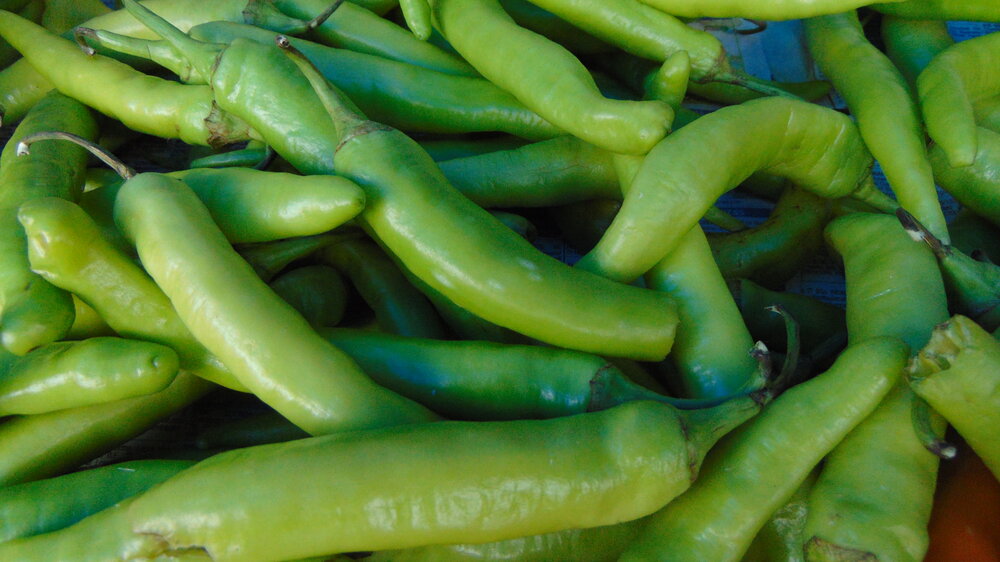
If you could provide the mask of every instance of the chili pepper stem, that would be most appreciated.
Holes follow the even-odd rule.
[[[16,148],[16,154],[21,157],[30,153],[30,145],[41,140],[60,140],[72,142],[86,149],[116,172],[123,179],[128,179],[136,175],[135,171],[119,159],[102,147],[77,135],[60,131],[43,131],[26,136],[19,142]]]
[[[704,456],[711,447],[723,436],[757,414],[761,409],[761,404],[752,396],[743,396],[728,400],[714,407],[694,410],[684,410],[678,413],[688,445],[692,481],[697,475],[698,469]]]
[[[123,0],[123,5],[127,11],[144,25],[161,37],[170,45],[177,54],[186,59],[197,73],[204,77],[212,76],[212,69],[219,54],[222,49],[220,46],[206,43],[193,39],[169,22],[134,0]]]
[[[716,407],[732,397],[697,399],[686,399],[669,397],[647,389],[633,382],[626,377],[611,364],[607,364],[595,373],[590,382],[591,394],[587,411],[601,411],[633,400],[651,400],[667,404],[681,410],[697,410]],[[750,397],[762,406],[767,400],[762,393],[766,393],[764,382],[765,378],[751,379],[740,394]]]
[[[282,49],[301,70],[315,90],[323,105],[333,121],[339,141],[338,145],[343,145],[350,137],[361,134],[370,127],[381,128],[385,126],[365,120],[363,112],[345,95],[329,83],[303,53],[294,47],[285,35],[280,35],[275,38],[276,45]]]
[[[922,241],[929,245],[933,252],[939,259],[947,256],[950,252],[948,248],[921,223],[910,213],[902,208],[898,208],[895,213],[898,219],[909,236],[913,239],[918,242]]]
[[[924,447],[933,454],[944,460],[953,459],[957,453],[957,448],[937,435],[933,428],[932,419],[936,414],[928,403],[920,397],[914,397],[911,410],[911,418],[915,433]]]
[[[721,73],[716,75],[712,81],[731,84],[741,86],[749,90],[770,96],[784,97],[796,99],[801,99],[800,97],[785,90],[771,85],[764,82],[751,75],[736,71],[728,73]]]
[[[780,372],[769,387],[778,393],[794,384],[793,378],[798,368],[798,363],[801,350],[801,338],[799,322],[782,306],[776,304],[764,308],[770,312],[778,314],[784,319],[786,331],[786,355]]]

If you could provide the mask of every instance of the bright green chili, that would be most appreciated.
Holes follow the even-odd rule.
[[[656,402],[633,402],[604,411],[554,419],[495,422],[443,422],[345,433],[218,454],[111,512],[104,512],[57,533],[0,544],[0,557],[51,560],[63,552],[109,558],[125,554],[152,556],[177,547],[201,547],[212,557],[232,560],[289,559],[326,553],[404,548],[427,544],[494,541],[573,528],[601,526],[641,517],[661,507],[689,486],[706,449],[731,428],[754,414],[759,407],[750,399],[738,399],[709,410],[681,412]],[[204,489],[229,490],[251,481],[259,492],[237,498],[225,492],[205,493]],[[323,475],[304,481],[302,474]],[[103,541],[94,544],[95,532]]]
[[[822,71],[846,102],[851,113],[856,119],[862,137],[882,169],[901,206],[919,219],[928,229],[945,242],[949,240],[945,218],[938,198],[918,109],[903,77],[888,58],[866,39],[855,12],[807,19],[805,23],[806,36],[810,52]]]
[[[917,83],[921,108],[928,134],[944,151],[950,164],[956,167],[972,165],[976,157],[979,143],[973,105],[978,101],[1000,94],[1000,73],[990,71],[1000,49],[1000,33],[992,33],[980,37],[957,43],[942,52],[931,61],[918,78]]]
[[[854,124],[847,116],[820,106],[783,98],[764,98],[724,108],[696,120],[662,140],[643,162],[616,218],[597,246],[577,263],[578,267],[618,280],[630,281],[643,273],[670,252],[717,198],[760,169],[788,177],[799,187],[828,198],[852,196],[886,209],[895,205],[875,188],[869,172],[872,160]]]
[[[1000,474],[1000,442],[997,438],[997,407],[1000,397],[997,375],[1000,371],[1000,345],[995,337],[967,318],[955,315],[947,322],[936,327],[928,343],[912,361],[907,372],[911,386],[915,392],[927,401],[948,420],[984,461],[994,475]]]
[[[348,357],[321,339],[298,313],[267,288],[250,267],[230,246],[194,193],[178,180],[156,174],[140,174],[125,182],[115,202],[115,221],[136,247],[142,263],[163,290],[191,334],[226,365],[238,381],[303,429],[313,434],[359,428],[430,421],[436,418],[423,408],[374,384]]]
[[[456,49],[489,80],[511,93],[524,104],[552,123],[590,143],[612,151],[633,154],[644,154],[667,133],[673,118],[673,111],[664,103],[652,101],[639,102],[611,100],[602,96],[589,73],[577,58],[560,46],[516,25],[502,9],[496,0],[436,0],[432,3],[435,25]],[[553,73],[561,77],[557,82],[550,79]]]
[[[935,177],[942,187],[964,206],[989,220],[996,225],[1000,225],[1000,155],[1000,133],[977,126],[978,151],[974,160],[967,166],[952,166],[945,150],[941,145],[934,145],[930,152],[930,160],[934,170]]]
[[[26,256],[26,244],[23,230],[17,226],[17,208],[25,202],[42,197],[58,197],[70,200],[78,200],[84,183],[86,157],[79,147],[57,142],[44,142],[35,154],[24,157],[16,157],[18,141],[34,133],[55,128],[93,139],[97,136],[97,125],[92,115],[85,106],[61,94],[51,92],[40,102],[14,132],[0,156],[0,278],[0,339],[7,350],[20,355],[38,346],[61,339],[73,324],[74,310],[70,294],[56,288],[31,271]]]
[[[711,452],[692,488],[652,516],[640,536],[621,557],[621,561],[644,560],[738,560],[773,512],[786,503],[821,458],[873,410],[899,379],[908,355],[906,345],[894,338],[879,338],[849,347],[826,372],[785,392],[764,409],[762,413],[729,436]]]
[[[0,416],[19,414],[39,414],[62,409],[80,407],[154,393],[164,389],[178,373],[178,355],[167,346],[141,341],[106,337],[88,339],[77,342],[58,342],[39,347],[21,358],[0,350]]]

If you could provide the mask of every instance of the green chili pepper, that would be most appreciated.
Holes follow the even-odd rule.
[[[178,357],[172,349],[158,344],[118,338],[90,338],[79,342],[58,342],[39,347],[22,358],[0,351],[0,416],[18,414],[38,414],[58,410],[92,405],[158,392],[170,384],[178,372]]]
[[[771,349],[785,349],[786,339],[786,326],[780,316],[765,310],[774,305],[779,305],[789,313],[800,325],[802,347],[807,350],[819,347],[832,339],[846,342],[845,311],[841,308],[801,294],[771,291],[746,279],[739,279],[736,299],[753,337],[768,342]]]
[[[1000,474],[1000,449],[997,437],[997,404],[1000,399],[998,392],[997,375],[1000,371],[1000,345],[995,337],[964,316],[954,316],[947,322],[936,327],[928,343],[912,361],[908,369],[910,385],[916,393],[926,400],[951,423],[988,466],[994,475]]]
[[[294,308],[314,327],[338,325],[343,317],[347,299],[347,288],[340,274],[333,268],[321,265],[313,265],[294,269],[277,277],[268,284],[274,292]]]
[[[346,433],[222,453],[188,470],[112,512],[107,511],[54,534],[0,544],[0,557],[53,560],[62,551],[110,557],[126,554],[151,556],[175,547],[203,547],[212,557],[232,560],[287,559],[327,553],[411,547],[426,544],[493,541],[572,528],[593,527],[638,518],[662,506],[689,486],[705,451],[719,436],[755,413],[759,407],[750,399],[739,399],[711,409],[681,413],[665,405],[646,401],[634,402],[601,412],[555,419],[500,422],[446,422]],[[197,492],[209,489],[229,489],[242,480],[252,480],[260,492],[234,500],[229,494]],[[304,482],[300,475],[315,473],[325,476]],[[82,539],[100,532],[101,544]],[[432,475],[418,480],[405,476],[412,474]]]
[[[869,0],[778,0],[765,3],[751,2],[744,0],[639,0],[646,4],[667,13],[682,17],[695,18],[711,17],[726,18],[743,18],[778,21],[811,17],[844,12],[869,4]]]
[[[740,562],[804,562],[803,541],[802,534],[808,510],[808,494],[815,482],[819,471],[813,470],[796,490],[787,503],[775,511],[754,539]]]
[[[155,394],[81,408],[76,408],[29,416],[14,416],[0,423],[0,485],[6,486],[53,476],[74,468],[113,449],[150,428],[157,422],[182,409],[217,386],[182,371],[166,389]]]
[[[329,45],[400,61],[444,73],[462,76],[478,76],[477,72],[464,60],[428,42],[418,40],[408,31],[389,21],[374,15],[369,11],[345,2],[320,25],[312,30],[312,35],[319,41]],[[330,0],[277,0],[273,3],[283,12],[295,17],[309,19],[330,7]]]
[[[792,187],[785,190],[767,220],[759,226],[737,232],[720,234],[714,233],[707,235],[712,253],[723,276],[728,279],[745,277],[769,287],[780,287],[800,270],[805,262],[815,256],[822,249],[822,230],[831,214],[830,206],[826,200],[806,191]]]
[[[876,560],[920,560],[927,547],[926,525],[929,518],[938,463],[936,457],[925,449],[915,433],[911,416],[915,396],[902,384],[832,452],[809,498],[810,508],[805,530],[807,559],[829,559],[852,554]],[[948,317],[944,285],[932,253],[913,240],[889,216],[858,213],[838,218],[827,227],[827,239],[843,258],[847,283],[847,324],[850,344],[888,335],[904,339],[914,350],[925,345],[934,326]],[[939,417],[932,424],[939,435],[944,429]]]
[[[995,224],[1000,226],[1000,187],[997,182],[997,178],[1000,173],[1000,134],[978,126],[976,134],[979,148],[975,158],[969,166],[953,166],[950,162],[945,149],[939,145],[933,146],[930,152],[930,160],[934,170],[935,177],[942,187],[964,206],[972,210]]]
[[[993,33],[957,43],[936,56],[918,78],[917,84],[922,113],[929,135],[945,153],[950,164],[955,167],[972,165],[976,157],[978,148],[978,138],[973,105],[977,101],[1000,94],[1000,73],[983,71],[990,68],[1000,49],[1000,33]]]
[[[513,150],[529,143],[516,137],[505,135],[484,137],[476,136],[463,136],[451,138],[443,138],[421,139],[419,143],[435,162],[443,163],[448,160],[476,156],[498,151]]]
[[[917,77],[936,55],[955,43],[948,31],[946,22],[939,20],[917,20],[887,15],[883,15],[881,26],[881,34],[886,54],[904,77],[915,95]]]
[[[50,0],[45,3],[45,10],[42,16],[41,25],[52,32],[61,34],[84,22],[111,12],[109,7],[99,0]]]
[[[432,3],[435,25],[456,49],[489,80],[511,93],[524,104],[555,125],[595,145],[617,152],[643,155],[668,132],[674,113],[666,104],[654,101],[640,102],[611,100],[602,96],[582,63],[562,47],[516,25],[502,9],[496,0],[436,0]],[[554,82],[550,80],[553,72],[562,78]],[[498,56],[498,49],[506,54]]]
[[[906,345],[894,338],[879,338],[849,347],[825,373],[790,389],[773,401],[759,416],[731,434],[710,453],[694,485],[685,493],[652,516],[638,539],[626,551],[619,560],[738,560],[773,512],[786,503],[813,468],[848,432],[871,412],[898,381],[908,355]]]
[[[351,360],[320,338],[298,313],[267,288],[243,259],[233,250],[196,196],[180,181],[158,174],[140,174],[125,182],[115,202],[115,222],[135,245],[145,268],[163,290],[191,334],[226,365],[238,381],[303,429],[314,434],[348,429],[430,421],[436,418],[425,409],[376,385]]]
[[[75,312],[74,322],[69,332],[65,336],[64,340],[80,340],[92,337],[112,336],[116,335],[114,331],[100,316],[94,309],[75,295],[73,295],[73,301]]]
[[[671,387],[681,396],[691,398],[722,398],[736,394],[751,382],[760,367],[752,351],[758,351],[713,257],[704,233],[699,225],[694,225],[680,241],[678,247],[652,268],[644,277],[646,286],[665,292],[677,300],[680,321],[674,347],[668,358],[678,370],[678,378],[671,381]]]
[[[23,231],[17,226],[17,208],[26,201],[42,197],[58,197],[71,200],[79,198],[84,180],[86,155],[80,148],[63,143],[43,143],[35,155],[19,158],[15,155],[18,140],[39,131],[55,128],[93,139],[97,133],[95,121],[86,106],[54,92],[43,99],[16,130],[0,156],[0,261],[0,337],[5,348],[15,354],[21,355],[36,347],[62,338],[72,325],[74,310],[70,295],[56,288],[31,271],[26,256],[26,244]]]
[[[725,108],[700,118],[662,140],[643,162],[626,197],[621,210],[598,245],[578,262],[577,267],[621,281],[630,281],[643,273],[670,252],[717,198],[758,170],[788,177],[799,187],[828,198],[852,196],[886,209],[895,205],[875,188],[869,172],[872,160],[853,122],[844,115],[816,105],[782,98],[764,98]]]
[[[902,2],[894,2],[873,4],[872,8],[883,13],[905,18],[916,19],[994,21],[1000,21],[1000,6],[991,0],[907,0]]]
[[[237,248],[238,252],[251,266],[259,277],[267,283],[271,280],[286,267],[295,262],[306,258],[325,247],[343,240],[363,236],[362,232],[342,232],[338,231],[319,235],[287,239],[266,243],[243,245]]]
[[[21,17],[37,24],[41,24],[42,17],[45,10],[45,2],[38,0],[31,0],[22,8],[15,12]],[[20,58],[20,53],[6,41],[0,40],[0,68],[5,68]]]
[[[0,489],[0,542],[54,531],[68,526],[88,516],[111,506],[120,501],[144,491],[194,464],[194,461],[172,460],[141,460],[116,464],[73,473],[59,477],[20,484]]]
[[[349,278],[355,289],[374,312],[376,324],[380,330],[405,336],[443,339],[446,331],[430,303],[406,278],[396,265],[370,240],[352,239],[328,246],[320,252],[319,259],[335,267]]]
[[[362,224],[409,272],[461,307],[493,323],[552,344],[588,352],[641,359],[662,359],[672,343],[675,313],[673,300],[656,292],[630,287],[581,273],[539,252],[451,187],[432,160],[415,142],[397,131],[359,117],[325,81],[300,58],[292,58],[304,68],[333,116],[341,140],[334,159],[338,175],[355,179],[365,190],[370,202],[360,216]],[[420,232],[419,240],[412,233]]]
[[[880,164],[901,206],[915,216],[937,236],[946,242],[949,240],[945,218],[939,201],[917,106],[902,76],[889,59],[866,39],[855,12],[808,19],[805,24],[807,42],[813,58],[846,102],[850,111],[856,118],[861,135],[874,157]]]
[[[613,46],[583,31],[578,27],[549,11],[532,4],[529,0],[500,0],[503,8],[518,25],[542,35],[566,48],[576,54],[587,54],[604,53],[614,50]]]
[[[223,365],[197,342],[179,318],[170,301],[142,269],[127,255],[103,239],[96,225],[82,209],[60,199],[48,198],[33,201],[21,206],[19,218],[28,238],[28,256],[33,268],[55,285],[77,295],[95,309],[115,331],[125,337],[163,344],[175,350],[180,358],[181,368],[193,371],[197,375],[234,389],[244,390]]]

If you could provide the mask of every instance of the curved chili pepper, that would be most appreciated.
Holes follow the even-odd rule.
[[[625,198],[622,208],[597,246],[577,263],[578,267],[616,280],[630,281],[645,272],[671,251],[718,197],[758,170],[788,177],[799,187],[828,198],[852,196],[886,209],[894,208],[894,204],[875,188],[869,172],[872,160],[853,122],[843,114],[813,104],[782,98],[764,98],[724,108],[700,118],[670,135],[658,144],[646,158]]]
[[[502,9],[496,0],[436,0],[432,3],[435,25],[449,41],[484,77],[511,93],[524,104],[555,125],[591,143],[616,152],[643,155],[668,132],[674,113],[667,105],[654,101],[642,102],[610,100],[601,95],[589,73],[580,61],[562,47],[516,25]],[[539,66],[526,66],[517,61],[545,61]],[[562,78],[554,82],[549,79],[552,72],[557,72]],[[507,53],[498,57],[498,49],[504,49]]]
[[[91,338],[78,342],[58,342],[43,346],[20,358],[0,351],[0,416],[19,414],[39,414],[62,409],[88,406],[157,392],[167,387],[178,373],[178,355],[167,346],[141,341],[107,337],[103,338]]]
[[[90,139],[96,138],[97,128],[94,118],[84,105],[58,93],[47,95],[18,127],[0,155],[0,278],[0,338],[5,349],[21,356],[37,346],[61,339],[73,323],[74,308],[69,294],[53,286],[30,270],[26,255],[26,243],[23,230],[17,227],[17,208],[25,202],[42,197],[58,197],[70,200],[79,199],[84,180],[86,157],[80,148],[64,143],[43,142],[36,154],[22,158],[16,156],[18,141],[38,131],[54,129],[65,130]]]
[[[592,527],[638,518],[657,509],[689,487],[705,450],[729,430],[757,412],[759,406],[750,399],[738,399],[709,410],[681,412],[651,401],[632,402],[604,411],[554,419],[498,422],[445,422],[339,434],[222,453],[183,472],[162,485],[122,505],[118,512],[104,512],[56,533],[0,544],[0,557],[25,560],[58,558],[62,551],[111,558],[125,554],[152,556],[177,547],[202,547],[212,556],[233,560],[292,559],[324,553],[390,549],[461,541],[486,542],[571,528]],[[198,494],[192,490],[226,489],[243,480],[252,480],[260,491],[234,502],[229,494]],[[315,471],[324,477],[303,482],[301,475]],[[432,475],[418,480],[402,476],[413,473]],[[96,545],[92,539],[97,531],[104,540]],[[262,532],[248,532],[247,521]]]
[[[918,77],[917,83],[921,109],[928,134],[943,150],[952,166],[958,167],[971,165],[976,158],[978,147],[978,137],[973,104],[980,100],[1000,94],[1000,73],[986,71],[1000,52],[1000,32],[956,43],[935,57]]]
[[[889,59],[867,40],[854,12],[808,19],[805,23],[806,37],[810,52],[823,72],[846,101],[851,113],[855,116],[862,137],[882,169],[901,206],[919,219],[928,229],[945,242],[949,240],[945,218],[939,201],[917,106],[902,76]]]
[[[878,338],[849,347],[828,371],[790,389],[774,400],[755,418],[737,430],[709,454],[697,480],[688,491],[653,515],[638,539],[625,551],[620,560],[738,560],[773,512],[784,505],[824,455],[871,412],[898,381],[907,359],[907,346],[896,338]],[[802,441],[803,432],[811,437]]]

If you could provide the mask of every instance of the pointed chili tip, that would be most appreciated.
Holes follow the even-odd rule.
[[[78,26],[73,29],[73,36],[75,41],[79,47],[86,55],[91,56],[95,55],[96,53],[95,49],[89,45],[86,41],[87,38],[93,38],[97,36],[96,30],[82,26]]]
[[[345,0],[335,0],[328,8],[307,23],[306,28],[308,30],[312,30],[320,26],[343,4]]]

